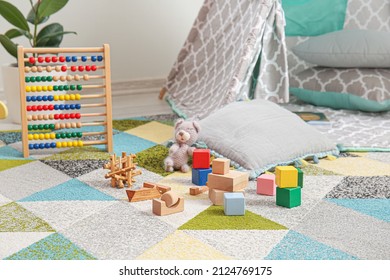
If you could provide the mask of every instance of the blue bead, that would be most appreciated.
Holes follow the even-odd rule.
[[[49,95],[48,98],[49,101],[53,101],[54,99],[55,98],[51,95]]]
[[[98,56],[97,59],[98,61],[102,61],[103,59],[103,57],[102,56]]]
[[[66,56],[66,62],[71,62],[71,57],[70,56]]]
[[[40,142],[39,147],[40,149],[44,149],[45,148],[45,144],[41,143]]]
[[[75,104],[70,104],[70,109],[73,110],[75,109]]]
[[[55,104],[57,105],[54,105],[54,110],[59,110],[59,105]]]
[[[39,144],[35,144],[33,145],[34,149],[39,149]]]
[[[51,147],[50,143],[45,143],[45,148],[47,149]]]
[[[77,62],[77,56],[72,56],[72,62]]]
[[[86,56],[82,56],[81,59],[84,63],[85,62],[87,61],[87,57]]]
[[[36,96],[31,96],[31,101],[35,102],[36,100]]]
[[[43,97],[42,95],[42,100],[45,101],[49,100],[48,99],[48,96],[44,95]]]
[[[42,101],[42,96],[37,96],[36,100],[38,101]]]
[[[95,57],[97,56],[91,56],[91,61],[95,62],[97,58]]]
[[[81,104],[75,104],[75,108],[77,109],[81,109]]]
[[[59,104],[59,109],[62,110],[64,110],[65,107],[62,103],[60,106]]]
[[[34,149],[34,145],[33,144],[29,144],[29,148],[30,150]]]
[[[54,142],[53,141],[50,145],[51,148],[56,148],[56,143]]]
[[[30,102],[31,101],[31,97],[29,96],[27,96],[26,99],[27,102]]]
[[[70,105],[68,104],[67,104],[64,106],[65,110],[69,110],[70,109]]]

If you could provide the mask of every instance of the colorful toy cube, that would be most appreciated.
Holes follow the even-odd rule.
[[[277,187],[276,190],[276,205],[281,206],[288,208],[291,208],[296,207],[301,205],[301,189],[300,187],[290,188],[283,188]]]
[[[302,188],[303,188],[303,171],[299,168],[297,168],[298,172],[298,186]]]
[[[203,168],[201,169],[209,168],[210,166],[210,150],[208,149],[195,149],[193,153],[193,161],[192,168]]]
[[[242,192],[236,192],[232,193],[224,193],[224,211],[225,215],[230,216],[240,216],[245,215],[245,201],[244,196]]]
[[[291,166],[277,166],[275,169],[276,181],[276,185],[281,188],[285,188],[296,187],[298,186],[298,171],[295,167]]]
[[[275,196],[276,192],[275,175],[273,174],[261,174],[257,179],[257,194],[267,195],[271,196]]]
[[[192,169],[192,183],[199,186],[205,186],[207,182],[208,178],[208,174],[212,172],[212,169],[210,168],[205,168],[203,169]]]
[[[214,159],[212,162],[212,173],[215,174],[225,175],[225,174],[229,173],[230,169],[230,160],[225,158],[217,158],[219,159]]]

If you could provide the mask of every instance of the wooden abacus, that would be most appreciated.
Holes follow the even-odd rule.
[[[112,130],[112,110],[111,87],[110,54],[109,44],[105,44],[101,47],[93,48],[25,48],[18,45],[18,59],[20,83],[21,113],[23,153],[24,157],[29,157],[29,150],[86,146],[91,145],[106,145],[107,151],[111,154],[113,149]],[[79,110],[83,108],[98,108],[104,106],[104,112],[45,114],[37,114],[37,112],[59,110]],[[104,131],[61,133],[54,133],[58,129],[88,127],[86,126],[104,126]],[[84,99],[104,99],[99,103],[80,104],[75,102]],[[27,105],[27,102],[56,102],[57,100],[65,104],[61,104]],[[102,140],[82,141],[83,136],[104,136]],[[97,121],[83,122],[78,120],[89,117],[102,118]],[[47,74],[43,76],[33,76],[25,75],[31,72],[37,73],[45,71]],[[102,80],[100,84],[82,84],[81,82],[91,81]],[[98,90],[102,89],[103,93],[92,93],[87,91],[91,89]],[[33,125],[28,124],[35,121],[41,121],[46,124]],[[63,141],[64,138],[72,138],[72,141]],[[42,140],[57,140],[43,143]],[[73,64],[80,61],[84,64],[78,65]],[[38,143],[28,143],[29,139]],[[79,75],[81,72],[89,72],[86,74]],[[47,81],[54,84],[47,85]],[[56,94],[61,91],[65,94]],[[68,122],[73,119],[77,122]],[[65,56],[61,54],[73,54]],[[93,76],[88,74],[94,72]],[[28,133],[32,131],[39,133]],[[45,84],[38,84],[45,81]],[[57,64],[55,67],[51,63]],[[71,71],[65,75],[66,71]],[[48,96],[44,92],[49,92]],[[57,85],[58,81],[62,84]],[[55,71],[54,75],[50,74]],[[99,74],[95,74],[96,70]],[[51,92],[55,92],[52,96]],[[50,123],[46,122],[55,121]]]

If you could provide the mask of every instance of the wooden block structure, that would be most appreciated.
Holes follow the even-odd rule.
[[[209,191],[208,195],[210,200],[213,204],[214,205],[218,205],[220,206],[224,205],[224,194],[229,192],[217,189],[209,189]],[[235,192],[239,193],[243,193],[244,195],[244,189],[240,190]]]
[[[18,45],[18,61],[20,92],[22,139],[23,156],[28,157],[31,151],[46,149],[77,147],[92,145],[105,145],[108,152],[113,152],[112,120],[111,75],[110,64],[110,49],[107,43],[101,47],[91,48],[25,48]],[[82,127],[93,127],[100,128],[92,132],[76,131]],[[73,128],[77,130],[66,134],[57,130]],[[86,140],[87,136],[102,136],[100,140]]]
[[[207,182],[208,176],[208,174],[212,172],[212,170],[210,167],[210,150],[208,149],[195,149],[193,153],[193,158],[192,179],[192,183],[198,186],[205,186]],[[204,192],[208,190],[208,188],[197,188],[198,190],[197,191],[195,187],[191,187],[190,190],[190,195],[197,195]]]
[[[198,169],[200,168],[201,169],[210,168],[210,150],[208,149],[195,149],[193,153],[193,159],[192,168]]]
[[[303,172],[299,169],[292,166],[278,166],[275,168],[276,182],[276,205],[291,208],[296,207],[301,205],[301,189],[303,185]]]
[[[212,162],[212,173],[215,174],[225,175],[225,174],[229,173],[230,169],[230,160],[225,158],[217,158],[219,159],[214,159]]]
[[[149,182],[144,182],[143,184],[143,188],[138,189],[134,190],[126,190],[127,196],[128,196],[129,202],[135,202],[153,199],[155,198],[159,198],[165,193],[171,190],[171,188],[166,186],[156,184]]]
[[[270,196],[275,196],[276,194],[275,174],[261,174],[257,179],[257,194],[267,195]]]
[[[199,186],[205,186],[207,182],[208,178],[208,174],[212,172],[212,169],[210,168],[193,168],[192,171],[192,183]]]
[[[172,191],[168,191],[162,195],[160,199],[153,199],[152,206],[152,210],[155,215],[162,216],[168,215],[181,212],[184,211],[184,199],[183,197],[179,197],[177,194]]]
[[[224,211],[225,215],[230,216],[240,216],[245,215],[245,201],[243,193],[239,192],[234,192],[236,193],[224,193]]]
[[[202,193],[207,192],[209,190],[207,186],[202,186],[198,187],[190,187],[190,195],[198,195]]]
[[[114,188],[118,186],[120,188],[127,187],[131,187],[135,181],[134,177],[142,174],[142,170],[136,170],[137,164],[133,162],[137,155],[133,154],[127,156],[125,152],[123,152],[121,157],[118,157],[114,154],[110,156],[110,162],[104,165],[103,168],[111,171],[105,175],[105,179],[111,178],[111,186]]]

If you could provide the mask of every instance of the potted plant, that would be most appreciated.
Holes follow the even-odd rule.
[[[39,27],[48,21],[50,16],[60,10],[67,4],[68,0],[40,0],[36,1],[30,0],[31,9],[25,18],[18,8],[6,1],[0,0],[0,15],[11,24],[15,27],[0,35],[0,42],[8,53],[17,58],[17,44],[13,40],[23,36],[27,38],[31,47],[59,47],[65,34],[76,34],[76,32],[69,31],[65,31],[62,25],[58,23],[47,24],[41,28]],[[20,123],[20,104],[19,81],[17,63],[13,63],[2,67],[4,85],[4,89],[10,116],[15,123]]]

